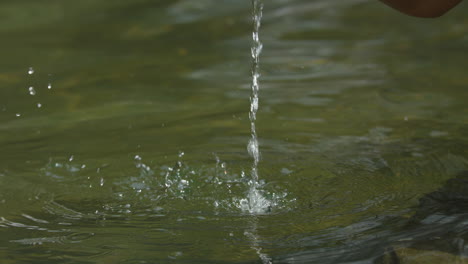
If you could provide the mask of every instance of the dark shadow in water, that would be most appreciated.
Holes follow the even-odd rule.
[[[387,249],[385,254],[377,259],[374,263],[383,264],[403,263],[410,259],[419,263],[423,263],[425,259],[433,261],[439,260],[445,263],[463,263],[467,262],[468,252],[468,245],[464,244],[468,237],[468,171],[463,171],[454,178],[447,181],[445,185],[438,190],[423,196],[419,201],[419,205],[415,213],[404,226],[397,239],[393,239],[393,245]]]
[[[318,263],[322,264],[353,263],[393,264],[406,263],[468,263],[468,245],[464,244],[468,237],[468,171],[462,171],[453,178],[449,180],[439,189],[420,198],[418,206],[413,210],[414,214],[408,218],[400,216],[381,218],[369,219],[356,226],[350,226],[343,228],[339,227],[327,233],[325,237],[336,238],[335,243],[303,250],[290,254],[273,258],[273,263]],[[320,244],[320,237],[316,236],[303,240]],[[338,241],[342,236],[351,236],[349,240]]]

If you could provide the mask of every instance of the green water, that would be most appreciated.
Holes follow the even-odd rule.
[[[241,211],[240,202],[248,196],[251,160],[245,148],[250,137],[249,109],[252,23],[250,1],[179,0],[55,1],[7,1],[0,2],[0,149],[0,263],[261,263],[269,259],[275,263],[464,263],[467,253],[468,189],[468,89],[468,21],[465,3],[438,20],[421,20],[403,16],[375,1],[355,0],[277,0],[265,1],[261,31],[262,42],[260,106],[256,123],[262,157],[258,169],[262,194],[273,203],[269,212],[255,216]],[[36,93],[30,96],[31,85]]]

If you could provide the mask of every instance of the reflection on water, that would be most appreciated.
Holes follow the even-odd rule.
[[[266,49],[262,52],[262,102],[256,124],[263,156],[258,168],[258,188],[271,204],[271,211],[254,216],[239,209],[249,190],[251,160],[245,152],[245,143],[250,139],[248,105],[251,36],[251,3],[232,1],[134,1],[120,0],[36,3],[7,1],[1,2],[0,46],[4,52],[0,66],[0,195],[0,259],[5,263],[268,263],[466,263],[466,173],[468,169],[465,55],[467,28],[462,6],[438,20],[420,20],[402,16],[372,0],[340,1],[272,0],[265,6],[261,32]]]

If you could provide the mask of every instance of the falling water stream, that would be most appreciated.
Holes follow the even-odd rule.
[[[252,0],[252,5],[253,9],[252,16],[253,22],[252,45],[251,49],[252,63],[252,77],[250,103],[250,109],[249,116],[251,128],[251,137],[248,143],[247,148],[250,155],[253,159],[253,162],[251,170],[251,179],[249,191],[247,199],[241,201],[241,209],[253,214],[263,213],[271,208],[271,203],[264,197],[259,190],[259,185],[258,164],[260,160],[260,155],[259,146],[256,129],[257,112],[259,107],[259,80],[260,74],[259,70],[260,60],[260,55],[263,47],[259,37],[259,31],[261,23],[263,4],[261,0]]]
[[[251,219],[249,228],[243,234],[250,240],[252,249],[256,252],[258,256],[264,264],[272,263],[270,257],[266,254],[262,252],[262,249],[259,244],[260,238],[257,231],[258,221],[256,214],[266,213],[271,206],[271,202],[262,195],[259,189],[259,185],[258,165],[260,158],[260,153],[256,128],[256,123],[257,113],[259,106],[259,79],[260,75],[259,68],[260,56],[263,46],[259,37],[259,31],[261,23],[263,4],[261,0],[252,0],[252,12],[253,26],[251,54],[252,56],[252,77],[250,103],[250,109],[249,116],[251,128],[251,137],[247,146],[248,151],[253,160],[251,171],[251,181],[247,200],[242,201],[244,202],[243,210],[253,214],[253,218]]]

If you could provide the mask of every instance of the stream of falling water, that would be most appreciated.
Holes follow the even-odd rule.
[[[250,103],[250,109],[249,116],[251,128],[251,137],[246,148],[253,159],[251,171],[251,178],[249,191],[246,199],[241,200],[241,206],[242,210],[254,215],[250,222],[250,227],[243,233],[251,241],[251,247],[256,253],[261,260],[263,264],[271,264],[272,262],[270,257],[266,254],[262,252],[262,249],[259,243],[261,240],[257,232],[258,220],[256,214],[261,214],[267,212],[271,206],[271,202],[263,196],[259,189],[259,185],[258,164],[260,160],[260,152],[256,129],[256,123],[257,113],[259,106],[259,79],[260,75],[259,70],[259,60],[263,45],[262,44],[259,37],[259,31],[261,23],[263,7],[262,0],[252,0],[252,8],[253,28],[251,53],[252,57],[252,77]]]
[[[259,37],[259,31],[261,23],[263,4],[261,0],[252,0],[253,11],[252,14],[253,22],[252,45],[251,49],[252,63],[252,77],[250,103],[250,109],[249,116],[251,128],[251,137],[246,148],[253,159],[251,171],[251,178],[249,191],[246,199],[241,200],[241,210],[254,214],[265,213],[271,208],[271,202],[265,198],[259,190],[259,185],[258,164],[260,160],[260,155],[259,146],[256,129],[257,112],[259,107],[259,82],[260,74],[259,70],[260,60],[260,55],[263,47]]]

